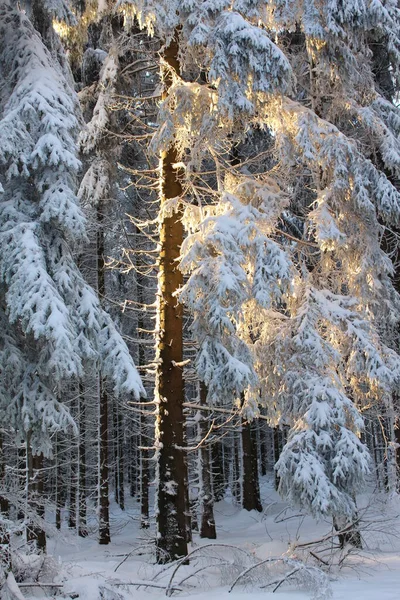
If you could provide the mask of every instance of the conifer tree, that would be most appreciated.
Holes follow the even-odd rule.
[[[79,167],[75,142],[79,127],[79,112],[76,97],[57,61],[46,48],[25,14],[11,2],[5,1],[0,8],[0,70],[2,81],[0,93],[0,307],[3,335],[0,348],[0,402],[1,420],[14,429],[20,439],[29,438],[33,455],[48,455],[52,452],[51,437],[54,431],[75,426],[69,412],[59,399],[64,381],[81,378],[88,365],[97,365],[117,394],[130,393],[137,397],[145,392],[126,346],[108,314],[103,310],[96,295],[79,272],[72,251],[78,252],[85,240],[85,220],[75,194],[77,174]]]
[[[371,33],[384,36],[395,76],[398,58],[398,10],[393,2],[330,2],[277,1],[268,4],[257,0],[157,2],[139,1],[129,3],[142,26],[155,31],[168,45],[173,31],[178,30],[182,65],[159,109],[159,128],[152,147],[166,150],[174,145],[188,201],[183,208],[183,221],[189,234],[181,250],[181,269],[190,276],[180,295],[194,316],[192,331],[200,346],[196,370],[208,389],[208,402],[242,404],[244,418],[257,417],[260,394],[273,422],[292,427],[277,466],[281,493],[315,514],[351,518],[356,512],[354,497],[369,470],[369,453],[358,437],[364,425],[358,409],[367,400],[389,402],[399,377],[399,356],[385,341],[381,318],[391,321],[398,312],[399,298],[392,285],[393,264],[379,244],[383,224],[398,220],[400,203],[397,190],[372,158],[371,146],[380,152],[385,169],[396,171],[398,163],[397,112],[374,86],[371,54],[366,42]],[[268,161],[251,150],[249,139],[258,128],[274,134],[264,138],[271,157]],[[239,144],[246,148],[249,155],[234,166],[229,159],[232,146]]]

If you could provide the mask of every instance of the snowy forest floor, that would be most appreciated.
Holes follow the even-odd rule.
[[[84,600],[157,600],[165,597],[169,581],[172,586],[171,595],[182,600],[195,596],[197,600],[207,600],[218,596],[219,600],[243,600],[256,594],[259,599],[298,600],[323,597],[323,581],[313,574],[312,567],[321,567],[327,574],[333,600],[398,600],[400,593],[400,498],[390,499],[374,491],[359,498],[361,531],[364,549],[353,552],[332,550],[332,542],[337,545],[337,537],[320,544],[299,548],[298,545],[322,538],[333,531],[330,523],[302,516],[300,511],[291,511],[277,495],[271,482],[265,479],[262,484],[263,513],[247,512],[240,509],[228,498],[215,506],[218,539],[208,549],[196,550],[189,565],[181,565],[171,579],[176,565],[156,565],[154,558],[154,530],[139,530],[139,507],[135,499],[130,499],[126,510],[122,512],[116,504],[111,504],[112,543],[108,546],[99,546],[94,535],[82,540],[64,529],[61,536],[49,540],[48,551],[60,565],[61,573],[54,579],[65,584],[61,598],[75,597]],[[282,555],[303,561],[311,567],[311,580],[307,572],[295,574],[291,584],[286,582],[273,591],[283,574],[295,569],[279,563],[267,563],[255,569],[229,593],[229,588],[239,573],[250,565],[268,558]],[[25,598],[55,598],[56,589],[23,588]],[[213,543],[209,540],[201,540],[195,532],[191,550]],[[152,582],[160,588],[129,585],[135,582]],[[275,585],[263,590],[261,586],[275,580]],[[326,563],[332,563],[329,570]]]

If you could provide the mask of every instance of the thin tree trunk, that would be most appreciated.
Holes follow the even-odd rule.
[[[99,487],[99,496],[98,500],[99,504],[99,544],[104,545],[109,544],[111,540],[110,533],[109,510],[109,459],[108,455],[109,451],[108,434],[108,407],[109,401],[105,381],[100,372],[99,383]],[[100,205],[97,211],[98,228],[97,239],[97,264],[98,292],[101,300],[105,297],[105,270],[104,247],[103,216],[102,209]]]
[[[38,517],[44,519],[45,515],[44,496],[44,480],[43,473],[44,459],[43,454],[34,456],[32,461],[34,481],[34,491],[35,499],[34,506]],[[36,540],[36,544],[39,551],[46,552],[46,538],[45,531],[39,526],[34,526],[34,533]]]
[[[5,489],[5,464],[3,444],[3,435],[0,431],[0,483],[1,489]],[[0,495],[0,511],[2,515],[7,517],[9,512],[9,501],[4,496]]]
[[[138,482],[138,472],[139,470],[137,466],[138,456],[139,451],[137,449],[137,442],[136,444],[137,436],[132,434],[130,438],[130,466],[129,470],[130,476],[130,496],[134,498],[137,494]]]
[[[116,503],[119,504],[119,451],[118,447],[119,443],[118,415],[118,410],[117,401],[114,399],[112,406],[112,421],[113,425],[112,446],[113,461],[114,471],[114,495]]]
[[[148,446],[147,425],[148,427],[145,404],[140,411],[140,432],[139,436],[140,442],[139,457],[140,455],[140,492],[141,514],[140,526],[143,530],[149,528],[149,490],[150,474],[149,455],[148,450],[144,449]],[[138,268],[137,283],[137,296],[140,306],[144,305],[145,301],[144,294],[145,280]],[[142,367],[145,363],[145,350],[143,345],[139,341],[138,354],[138,365]],[[145,327],[143,314],[140,310],[138,314],[138,323],[137,321],[138,334]]]
[[[199,457],[200,467],[199,471],[200,479],[200,493],[201,517],[200,538],[216,539],[216,531],[214,513],[213,509],[214,503],[212,488],[210,453],[208,445],[202,443],[199,449]],[[208,430],[208,420],[204,415],[200,415],[198,426],[200,439],[203,440],[207,434]],[[200,404],[206,405],[207,392],[205,384],[200,382]]]
[[[56,527],[59,531],[61,528],[61,514],[62,492],[62,486],[61,469],[59,463],[59,459],[61,452],[61,447],[58,435],[57,434],[55,445],[56,449],[55,458],[55,488],[55,506],[56,504],[55,523]]]
[[[279,431],[278,427],[274,427],[273,430],[274,452],[274,459],[275,465],[279,459],[281,451],[281,449]],[[280,479],[276,470],[274,471],[275,475],[275,490],[278,490],[280,481]]]
[[[160,247],[158,293],[158,340],[156,390],[156,396],[158,400],[158,410],[156,427],[157,463],[157,506],[156,510],[157,530],[157,562],[162,563],[174,560],[187,554],[185,471],[186,467],[182,448],[184,440],[184,424],[183,407],[184,395],[183,374],[181,365],[183,353],[182,334],[182,308],[174,295],[184,281],[177,265],[183,238],[183,228],[180,209],[169,216],[163,216],[160,226]],[[183,192],[174,166],[177,161],[176,149],[173,145],[161,157],[161,213],[168,199],[180,197]],[[178,41],[174,38],[169,47],[165,49],[163,59],[168,66],[163,73],[166,94],[172,81],[170,69],[180,73]]]
[[[261,419],[258,422],[259,431],[260,445],[260,472],[261,476],[265,476],[267,474],[267,470],[268,460],[267,461],[268,454],[268,450],[265,427],[264,423]]]
[[[0,528],[0,545],[2,546],[1,559],[1,565],[6,571],[10,571],[12,566],[11,562],[10,541],[10,534],[6,526],[2,525]],[[5,464],[3,444],[3,435],[0,431],[0,483],[1,489],[5,490]],[[8,518],[9,513],[9,501],[2,494],[0,497],[0,510],[2,517]]]
[[[236,500],[240,504],[241,502],[241,480],[240,457],[240,437],[235,430],[233,433],[233,452],[232,475],[232,494]]]
[[[79,453],[79,496],[78,500],[79,504],[79,527],[78,532],[80,537],[85,537],[88,535],[87,524],[86,490],[86,409],[83,384],[80,382],[79,404],[78,408],[79,412],[79,445],[78,449]]]
[[[76,529],[77,523],[77,487],[78,481],[77,472],[78,468],[77,461],[77,450],[79,449],[72,438],[70,450],[70,469],[69,492],[69,502],[68,525],[70,529]],[[76,407],[76,401],[74,398],[71,405],[71,410],[75,417]],[[73,392],[75,395],[76,391],[74,388]]]
[[[118,469],[118,482],[119,492],[118,490],[119,504],[121,510],[125,510],[124,475],[124,454],[123,450],[124,440],[124,429],[123,416],[120,407],[117,406],[117,419],[118,441],[118,461],[117,465]]]
[[[99,544],[104,545],[109,544],[111,540],[110,535],[109,508],[109,476],[108,453],[108,396],[104,380],[100,377],[99,383],[100,393],[99,438],[99,528]]]

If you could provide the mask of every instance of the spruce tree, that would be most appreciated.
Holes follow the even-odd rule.
[[[29,437],[33,453],[51,454],[51,433],[75,424],[60,400],[63,383],[72,378],[80,378],[88,364],[97,364],[117,394],[132,393],[138,397],[144,390],[126,346],[108,314],[101,308],[98,298],[79,272],[74,259],[85,239],[85,220],[75,194],[77,175],[80,166],[76,150],[76,137],[79,127],[79,113],[76,96],[58,63],[46,48],[25,14],[11,2],[4,2],[0,8],[0,70],[2,81],[0,93],[0,235],[1,239],[0,262],[1,285],[0,292],[1,317],[4,334],[1,345],[1,420],[14,428],[20,438]]]
[[[182,66],[160,107],[158,131],[153,141],[153,149],[175,148],[188,202],[183,205],[183,221],[189,234],[181,250],[181,269],[190,276],[180,296],[194,316],[192,331],[199,344],[197,372],[208,389],[208,402],[237,403],[246,419],[257,416],[259,399],[267,406],[272,423],[291,425],[291,430],[277,465],[281,493],[315,514],[351,518],[356,512],[354,497],[369,470],[369,454],[359,437],[363,424],[359,409],[366,401],[389,401],[399,379],[399,356],[386,342],[381,319],[394,322],[400,302],[392,283],[393,263],[379,243],[384,225],[399,218],[399,193],[373,158],[371,146],[379,151],[386,170],[398,169],[397,111],[375,88],[372,57],[367,42],[372,33],[384,36],[395,76],[398,57],[398,10],[395,3],[276,1],[268,4],[255,0],[184,2],[130,2],[133,12],[150,33],[155,30],[168,46],[173,31],[178,31]],[[263,129],[267,158],[251,148],[250,138]],[[232,166],[231,148],[241,144],[245,158]]]

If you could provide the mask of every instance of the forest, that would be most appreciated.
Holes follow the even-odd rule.
[[[166,596],[231,594],[233,600],[247,592],[280,599],[394,600],[399,597],[400,571],[400,4],[396,0],[0,0],[0,599],[156,600]]]

